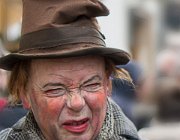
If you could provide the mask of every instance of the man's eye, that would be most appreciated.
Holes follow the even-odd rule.
[[[64,95],[66,93],[66,89],[62,88],[59,88],[55,89],[50,89],[45,91],[45,94],[49,97],[55,97]]]
[[[88,92],[94,92],[99,90],[101,86],[101,83],[93,83],[89,84],[82,86],[82,90],[84,90]]]

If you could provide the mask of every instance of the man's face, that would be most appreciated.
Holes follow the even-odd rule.
[[[59,59],[43,59],[33,60],[31,64],[30,77],[27,86],[27,94],[22,96],[25,104],[31,109],[40,128],[43,134],[47,140],[87,140],[94,139],[99,132],[104,120],[106,112],[107,94],[107,89],[109,85],[109,81],[105,72],[105,66],[103,58],[99,57],[85,56],[87,57],[82,57]]]

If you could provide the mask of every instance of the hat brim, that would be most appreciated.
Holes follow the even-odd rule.
[[[75,57],[89,55],[95,55],[105,57],[110,59],[117,65],[123,65],[128,63],[130,59],[130,55],[126,52],[122,50],[114,48],[96,47],[92,47],[94,48],[88,48],[80,50],[66,51],[68,52],[60,51],[54,51],[48,52],[48,51],[41,53],[30,53],[26,54],[20,53],[12,53],[0,58],[0,68],[7,70],[12,70],[12,69],[16,63],[20,62],[19,61],[35,59],[43,59],[60,58]]]

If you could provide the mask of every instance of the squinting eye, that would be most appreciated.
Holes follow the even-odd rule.
[[[48,97],[55,97],[64,95],[66,93],[66,89],[62,88],[56,88],[58,89],[54,89],[46,90],[45,93]]]
[[[82,86],[82,90],[84,90],[88,92],[94,92],[99,90],[101,86],[101,83],[93,83],[89,84]]]

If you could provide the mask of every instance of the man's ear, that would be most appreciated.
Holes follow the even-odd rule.
[[[30,109],[31,106],[30,105],[27,94],[26,95],[24,91],[21,91],[20,93],[20,97],[24,108],[26,109]]]

